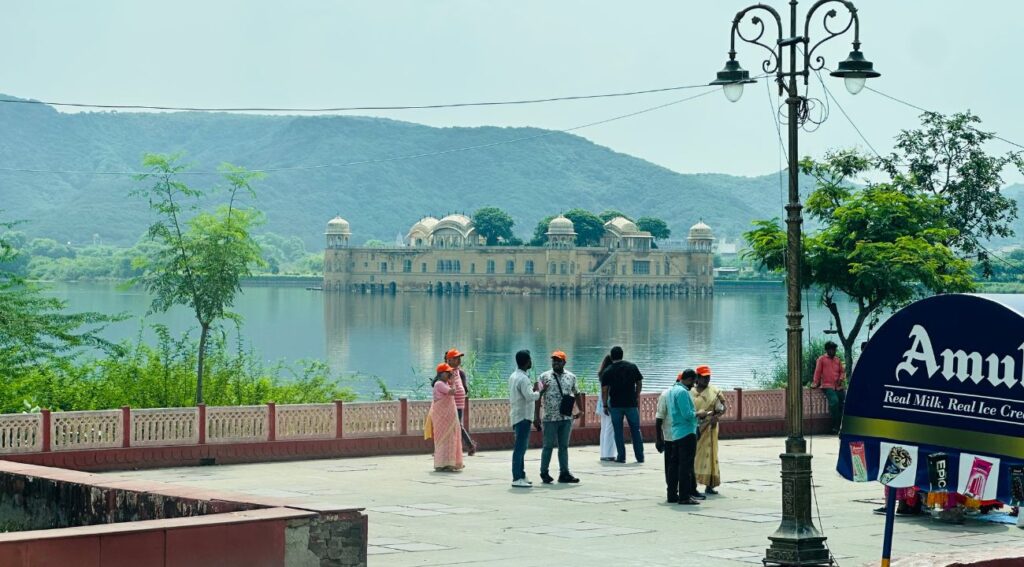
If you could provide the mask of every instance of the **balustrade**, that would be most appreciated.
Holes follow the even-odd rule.
[[[275,424],[276,440],[315,439],[326,439],[335,437],[337,424],[337,416],[334,403],[330,404],[311,404],[277,405],[275,409]]]
[[[100,411],[80,411],[58,412],[51,414],[51,448],[55,451],[110,448],[121,447],[123,443],[123,422],[121,410],[102,410]]]
[[[150,446],[193,445],[199,443],[199,413],[198,408],[161,408],[132,410],[130,416],[130,446]]]
[[[21,453],[40,452],[42,448],[42,414],[18,414],[0,415],[0,453]]]
[[[269,410],[266,405],[258,406],[238,406],[206,407],[206,442],[211,444],[267,441],[269,434],[268,420]]]

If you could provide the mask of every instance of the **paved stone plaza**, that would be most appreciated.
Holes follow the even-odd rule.
[[[510,451],[484,451],[468,459],[463,473],[435,473],[430,455],[398,456],[168,469],[109,473],[208,489],[221,489],[299,502],[331,503],[366,507],[369,517],[369,564],[376,566],[446,565],[531,566],[564,565],[668,565],[735,566],[760,563],[768,537],[778,525],[780,505],[779,460],[783,439],[767,438],[721,441],[721,458],[724,482],[719,495],[696,507],[665,504],[663,466],[652,444],[647,446],[648,461],[644,465],[600,463],[595,445],[571,449],[572,472],[582,479],[581,485],[541,485],[538,472],[539,449],[527,453],[527,473],[535,484],[533,489],[510,488]],[[871,512],[883,503],[878,483],[851,484],[833,472],[838,444],[835,436],[810,439],[821,518],[819,522],[840,565],[877,564],[884,518]],[[939,523],[927,518],[901,518],[897,523],[893,557],[920,552],[976,550],[1024,547],[1024,531],[1010,525],[971,521],[959,526]]]

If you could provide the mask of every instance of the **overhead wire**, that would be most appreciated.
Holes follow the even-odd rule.
[[[625,97],[708,87],[706,83],[698,84],[619,92],[526,99],[409,105],[391,105],[322,107],[215,107],[130,104],[115,104],[48,101],[25,99],[0,99],[0,103],[11,104],[45,105],[49,106],[109,110],[142,110],[196,112],[271,112],[294,113],[321,113],[367,111],[394,111],[517,105]]]
[[[709,95],[719,89],[703,85],[710,90],[693,95],[636,111],[564,129],[546,130],[538,134],[502,140],[481,144],[446,149],[437,151],[335,163],[315,164],[311,165],[255,168],[248,170],[255,173],[267,173],[327,169],[425,158],[534,140],[560,134],[568,133],[625,119],[652,112]],[[144,175],[149,172],[131,170],[111,171],[67,170],[0,167],[0,172],[33,173],[71,175],[98,175],[133,176]],[[209,171],[193,170],[179,172],[179,175],[219,175],[220,171]]]

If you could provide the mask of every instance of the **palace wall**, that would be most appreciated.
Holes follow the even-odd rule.
[[[713,293],[712,253],[708,250],[611,250],[600,247],[568,248],[479,246],[462,248],[407,247],[403,248],[363,248],[338,246],[325,249],[323,289],[365,292],[516,293],[566,295],[683,295],[691,293]]]

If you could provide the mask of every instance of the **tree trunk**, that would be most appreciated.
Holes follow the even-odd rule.
[[[203,392],[204,371],[206,351],[206,347],[210,326],[207,322],[201,325],[201,332],[199,344],[197,370],[197,379],[196,402],[197,405],[204,403]]]
[[[844,351],[844,360],[847,384],[852,376],[853,360],[853,348],[856,337],[852,336],[846,339],[840,338]]]

